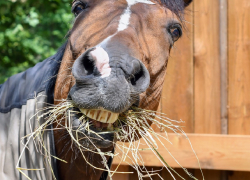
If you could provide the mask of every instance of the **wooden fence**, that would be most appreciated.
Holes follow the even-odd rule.
[[[186,20],[190,23],[186,23],[188,29],[182,39],[177,42],[169,60],[168,68],[165,81],[161,103],[159,110],[167,115],[172,119],[181,119],[185,121],[183,129],[188,135],[200,161],[200,164],[206,180],[250,180],[250,0],[195,0],[189,7],[191,11],[187,11]],[[191,173],[199,179],[201,179],[198,163],[192,151],[185,140],[170,133],[170,138],[174,145],[168,146],[170,151],[178,160],[183,167],[189,168]],[[150,168],[161,169],[159,161],[150,153],[142,153],[146,164]],[[138,179],[136,174],[116,174],[113,180],[133,180]],[[173,167],[180,167],[165,153],[163,153],[168,163]],[[172,179],[169,175],[167,171],[163,170],[161,174],[164,179]],[[132,171],[132,169],[125,165],[120,167],[120,171]],[[179,169],[175,169],[187,179],[190,179]],[[152,179],[160,179],[156,177]]]

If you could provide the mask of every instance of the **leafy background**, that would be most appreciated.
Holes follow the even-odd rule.
[[[72,24],[73,16],[71,13],[71,4],[72,0],[0,0],[0,84],[2,83],[10,76],[25,70],[30,67],[34,66],[37,62],[41,61],[54,54],[59,47],[65,42],[65,37]]]

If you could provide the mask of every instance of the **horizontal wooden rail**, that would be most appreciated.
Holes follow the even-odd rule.
[[[225,135],[203,134],[187,134],[192,144],[192,146],[199,159],[200,165],[202,169],[228,170],[245,171],[250,171],[250,136],[242,135]],[[199,164],[190,145],[188,140],[184,137],[180,137],[172,133],[167,135],[169,135],[169,139],[172,143],[171,145],[167,140],[162,140],[162,141],[171,153],[178,161],[183,167],[188,168],[199,168]],[[145,166],[162,166],[162,164],[150,150],[145,150],[140,152],[144,160]],[[180,167],[164,148],[160,143],[156,143],[159,145],[158,150],[160,153],[171,167]],[[116,158],[114,160],[114,164],[118,164],[120,159]],[[132,163],[127,157],[126,162]],[[141,145],[140,148],[145,148],[145,145]],[[123,162],[122,165],[126,165],[128,163]]]

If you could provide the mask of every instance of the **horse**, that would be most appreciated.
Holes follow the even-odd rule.
[[[26,136],[34,130],[38,124],[34,119],[42,113],[37,111],[44,108],[43,114],[48,104],[60,105],[63,100],[68,99],[73,103],[75,111],[88,117],[92,125],[92,132],[101,132],[114,125],[119,115],[134,106],[144,109],[157,110],[160,98],[169,55],[174,44],[182,35],[182,25],[184,10],[193,0],[74,0],[72,4],[72,13],[76,16],[72,28],[69,32],[66,43],[60,48],[56,54],[24,72],[10,77],[0,88],[0,134],[1,139],[0,146],[0,155],[1,159],[0,168],[0,180],[23,179],[23,175],[32,179],[58,179],[63,180],[72,179],[76,180],[81,179],[102,180],[107,179],[106,167],[101,160],[101,156],[93,152],[83,151],[84,156],[79,156],[79,151],[73,148],[69,134],[60,124],[55,123],[50,125],[43,135],[43,143],[47,148],[46,153],[35,143],[30,143],[26,138],[22,144],[19,139]],[[84,129],[80,129],[81,133],[88,137],[80,141],[82,145],[92,150],[97,147],[103,152],[114,152],[116,139],[112,132],[98,135],[86,132]],[[77,128],[83,126],[77,114],[73,118],[73,125]],[[107,163],[110,169],[112,162],[112,157],[107,157]],[[89,143],[88,138],[95,139],[93,144]],[[24,167],[19,169],[23,173],[17,172],[16,167]],[[31,171],[26,169],[40,169],[37,171]],[[50,159],[46,164],[43,159]],[[42,122],[44,117],[40,116]],[[39,157],[41,153],[45,156]]]

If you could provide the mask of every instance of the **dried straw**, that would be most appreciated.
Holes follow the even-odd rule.
[[[23,138],[23,140],[26,139],[25,147],[26,147],[31,140],[36,141],[43,149],[43,155],[47,160],[53,174],[53,178],[56,179],[53,172],[50,162],[49,157],[52,157],[64,162],[65,161],[51,155],[43,141],[43,135],[54,122],[59,125],[58,127],[66,129],[71,138],[73,143],[80,151],[87,164],[96,169],[100,170],[107,171],[110,179],[111,180],[115,173],[133,173],[131,172],[118,172],[117,170],[120,164],[124,161],[134,168],[138,175],[138,179],[141,180],[146,177],[158,176],[163,180],[158,171],[148,171],[145,165],[140,152],[147,150],[152,151],[162,164],[162,165],[171,175],[174,180],[175,178],[174,173],[182,179],[184,179],[172,168],[171,168],[158,151],[158,147],[156,140],[161,144],[190,178],[197,179],[183,167],[178,162],[169,151],[165,144],[160,140],[163,139],[171,143],[168,138],[167,130],[175,133],[179,136],[184,136],[188,141],[199,163],[198,158],[187,136],[180,126],[181,121],[172,120],[167,118],[165,114],[153,111],[141,109],[136,107],[132,107],[128,110],[120,115],[117,121],[113,124],[113,128],[103,132],[95,132],[90,129],[91,124],[86,116],[82,114],[79,119],[83,124],[75,130],[72,126],[72,121],[71,117],[80,113],[71,109],[75,108],[72,102],[68,100],[65,100],[58,105],[48,107],[39,111],[43,115],[37,116],[37,122],[42,118],[47,117],[45,122],[39,125],[39,126],[35,131]],[[83,127],[89,133],[95,134],[101,138],[100,134],[113,132],[115,135],[115,139],[121,142],[121,143],[116,144],[116,153],[108,152],[102,152],[92,141],[88,136],[80,131]],[[99,154],[105,167],[104,169],[96,167],[89,162],[83,152],[88,151],[94,153]],[[106,157],[117,157],[120,161],[116,169],[112,171],[108,166]],[[80,135],[88,139],[89,141],[96,149],[89,148],[80,143]],[[165,132],[165,137],[155,131],[148,123],[149,122],[156,125],[163,132]],[[26,178],[31,179],[21,170],[25,170],[18,166],[19,162],[17,164],[17,168]],[[149,148],[139,149],[139,145],[144,142]],[[24,148],[19,158],[20,162],[21,157],[24,152]],[[126,162],[126,158],[130,160],[131,163]],[[38,169],[27,169],[30,170],[40,170]],[[58,128],[54,128],[53,130],[58,130]],[[202,170],[200,168],[202,175],[203,176]]]

